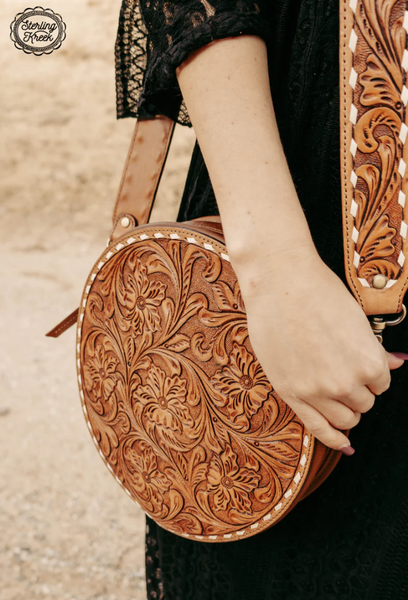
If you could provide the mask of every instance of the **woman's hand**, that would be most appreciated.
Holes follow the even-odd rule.
[[[275,390],[299,417],[314,436],[330,448],[343,450],[347,455],[352,453],[349,440],[340,430],[350,429],[360,421],[361,415],[373,407],[376,397],[390,386],[390,369],[398,368],[404,361],[387,352],[374,336],[367,318],[357,302],[335,273],[328,268],[318,255],[301,249],[298,256],[271,262],[268,269],[264,262],[260,273],[246,277],[246,271],[236,264],[247,314],[250,340],[256,355]]]

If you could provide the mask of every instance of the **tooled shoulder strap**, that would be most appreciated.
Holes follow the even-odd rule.
[[[407,122],[408,85],[407,81],[408,55],[406,48],[408,25],[408,14],[405,0],[340,0],[340,124],[344,254],[347,279],[353,293],[367,315],[384,315],[405,312],[403,301],[408,284],[408,206],[405,199],[408,189],[406,168],[408,161]]]

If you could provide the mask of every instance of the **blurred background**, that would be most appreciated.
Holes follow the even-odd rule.
[[[46,338],[44,334],[78,306],[86,276],[104,249],[111,226],[111,214],[135,120],[115,120],[114,47],[121,0],[52,0],[44,6],[60,13],[67,26],[67,36],[61,48],[48,55],[37,57],[16,49],[9,36],[10,25],[16,14],[31,6],[16,0],[0,0],[1,123],[0,234],[2,251],[0,265],[0,331],[2,352],[0,375],[0,600],[144,600],[144,514],[117,485],[96,451],[83,418],[78,394],[75,366],[75,326],[58,339]],[[152,220],[175,220],[195,139],[193,130],[177,125]]]

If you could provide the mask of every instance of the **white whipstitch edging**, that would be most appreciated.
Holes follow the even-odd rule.
[[[77,355],[78,381],[82,408],[88,429],[99,454],[107,467],[115,479],[129,496],[132,497],[131,493],[117,476],[112,467],[104,455],[94,434],[86,406],[81,375],[80,376],[81,360],[80,352],[81,348],[81,336],[82,326],[77,331]],[[284,494],[280,502],[274,507],[274,511],[262,517],[260,521],[256,522],[249,526],[249,530],[255,530],[259,527],[265,524],[273,518],[273,512],[281,512],[283,507],[293,502],[294,488],[298,488],[301,480],[305,473],[305,468],[307,465],[307,455],[303,453],[299,462],[299,467],[293,480],[294,487],[288,488]],[[91,284],[87,285],[85,288],[81,310],[80,321],[82,323],[92,285],[102,267],[119,251],[126,246],[138,241],[136,237],[129,237],[122,243],[118,243],[115,247],[111,247],[104,257],[105,260],[100,260],[90,276]],[[207,250],[217,253],[225,260],[230,262],[229,256],[217,248],[207,242],[201,243],[194,238],[188,237],[183,237],[176,233],[166,233],[157,232],[152,235],[157,239],[165,238],[183,240],[195,244],[200,245]],[[236,536],[239,538],[245,535],[246,529],[227,534],[203,536],[184,533],[180,534],[186,538],[194,538],[198,540],[202,540],[207,538],[212,541],[221,538],[228,540]],[[304,434],[303,445],[306,450],[309,446],[310,439],[308,434]],[[146,234],[142,234],[137,237],[142,241],[151,238]],[[178,532],[167,529],[174,533]]]
[[[407,239],[408,224],[404,221],[405,215],[405,194],[400,189],[398,201],[403,210],[403,218],[400,230],[400,234],[404,241]],[[359,232],[355,226],[355,219],[357,212],[358,206],[353,197],[351,204],[350,211],[354,221],[354,224],[351,238],[356,246],[358,240]],[[348,46],[352,53],[354,64],[354,55],[358,39],[354,26],[351,32]],[[354,100],[354,92],[358,77],[353,64],[350,71],[349,84],[353,91],[352,97]],[[406,124],[402,123],[399,135],[402,145],[402,156],[408,132],[408,128]],[[353,131],[357,121],[358,111],[352,100],[349,119],[353,126]],[[404,48],[401,64],[402,69],[407,73],[408,69],[408,51]],[[401,156],[398,170],[402,181],[405,175],[407,165]],[[405,108],[408,102],[408,89],[404,84],[400,96],[400,97]],[[354,161],[357,150],[357,144],[353,136],[349,149]],[[353,168],[350,177],[353,189],[355,189],[358,178]],[[360,255],[354,249],[353,265],[358,268],[360,259]],[[354,15],[357,9],[358,0],[350,0],[349,5]],[[403,27],[408,34],[408,11],[404,12]],[[402,268],[405,261],[404,253],[401,251],[397,261]],[[363,287],[371,287],[366,279],[357,277]],[[389,279],[385,287],[389,288],[393,286],[397,280]]]
[[[402,207],[403,212],[403,216],[400,229],[400,234],[404,241],[407,239],[408,224],[404,221],[405,215],[405,195],[400,189],[398,201]],[[404,146],[407,138],[408,128],[406,124],[402,121],[401,129],[399,135],[402,145],[402,157],[404,153]],[[408,50],[404,48],[401,66],[407,75],[408,67]],[[406,170],[406,164],[401,156],[399,167],[399,172],[401,176],[401,186],[402,188],[402,183]],[[408,101],[408,90],[405,84],[403,87],[401,94],[401,100],[406,108]],[[403,23],[403,27],[408,34],[408,11],[405,11]],[[405,256],[401,249],[398,261],[402,269],[405,261]],[[390,287],[396,283],[396,280],[391,279],[387,283],[386,288]]]

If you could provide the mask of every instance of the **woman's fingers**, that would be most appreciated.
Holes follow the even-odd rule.
[[[314,436],[325,445],[335,450],[338,450],[345,446],[351,446],[349,439],[340,431],[331,425],[328,421],[319,411],[299,398],[293,396],[289,399],[283,398],[284,400],[298,416],[310,432]]]
[[[339,409],[344,404],[347,408],[354,413],[359,413],[359,414],[368,412],[374,405],[376,397],[368,387],[359,385],[358,389],[354,390],[348,394],[347,393],[329,396],[339,405]],[[326,412],[320,408],[320,398],[310,400],[311,404],[324,414],[326,414]]]
[[[367,377],[367,381],[366,385],[369,390],[376,396],[380,395],[384,392],[389,389],[391,382],[391,377],[390,370],[387,363],[385,363],[382,370],[379,374]]]
[[[375,400],[375,395],[367,386],[362,383],[356,384],[351,377],[344,376],[342,380],[337,377],[327,377],[326,373],[324,379],[306,382],[302,380],[287,384],[280,383],[280,385],[275,384],[275,388],[282,398],[294,396],[301,399],[315,408],[320,412],[326,416],[336,417],[336,404],[338,404],[338,414],[340,421],[347,413],[351,419],[351,414],[358,413],[366,413],[374,406]],[[326,402],[328,407],[330,406],[330,413],[326,413]],[[347,429],[355,425],[349,425],[341,428]]]
[[[336,399],[330,398],[317,398],[312,401],[308,400],[308,403],[327,419],[327,420],[335,429],[342,430],[347,430],[356,426],[361,421],[361,413],[353,410],[346,405]]]
[[[324,393],[320,394],[309,395],[303,399],[296,394],[287,391],[280,396],[286,402],[303,422],[307,429],[321,442],[331,448],[338,450],[343,446],[350,445],[349,439],[341,432],[353,428],[361,421],[361,414],[371,409],[375,402],[375,395],[365,386],[360,386],[357,390],[349,394],[343,391],[339,391],[336,397],[331,397]]]

